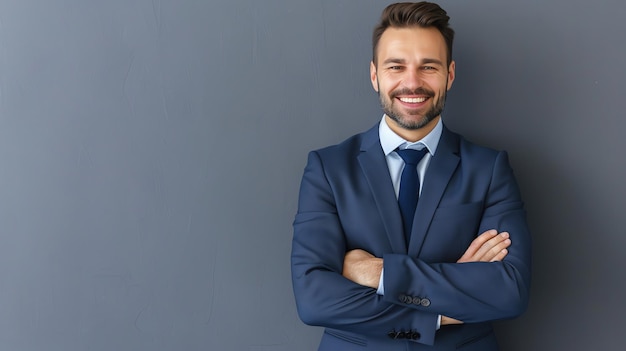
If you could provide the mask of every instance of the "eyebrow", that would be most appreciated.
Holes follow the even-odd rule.
[[[387,64],[392,63],[402,64],[406,63],[406,61],[405,59],[395,58],[389,58],[384,61],[383,64]]]
[[[443,62],[441,60],[430,58],[426,58],[422,60],[422,64],[435,64],[442,65],[443,67]]]

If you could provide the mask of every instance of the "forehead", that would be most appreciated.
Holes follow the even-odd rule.
[[[411,27],[399,28],[391,27],[385,30],[379,41],[377,50],[378,62],[381,62],[388,58],[402,58],[408,60],[414,58],[420,60],[426,58],[437,59],[445,63],[447,53],[445,40],[442,35],[436,28],[432,27],[424,28],[415,26]]]

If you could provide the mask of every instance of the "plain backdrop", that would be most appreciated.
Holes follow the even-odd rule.
[[[315,351],[322,330],[301,324],[296,314],[290,279],[289,255],[298,188],[308,150],[336,143],[375,124],[383,114],[368,79],[371,31],[387,1],[329,0],[0,0],[0,349],[22,351],[124,350]],[[444,112],[445,124],[476,142],[509,152],[525,201],[534,238],[534,271],[529,311],[518,319],[497,324],[502,350],[622,350],[626,320],[625,287],[626,205],[625,118],[626,2],[565,0],[539,1],[441,1],[457,34],[454,52],[458,73]]]

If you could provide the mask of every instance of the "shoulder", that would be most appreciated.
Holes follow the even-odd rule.
[[[440,145],[442,153],[450,152],[456,154],[459,158],[463,167],[468,168],[479,167],[487,170],[497,166],[499,164],[508,166],[509,161],[507,151],[500,150],[482,145],[469,140],[463,136],[446,128],[444,128]]]
[[[447,146],[460,154],[460,156],[475,157],[497,157],[498,154],[505,152],[504,151],[482,145],[469,140],[463,136],[445,127],[444,126],[441,142],[444,148]]]

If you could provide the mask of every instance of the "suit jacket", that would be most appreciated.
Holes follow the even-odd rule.
[[[292,245],[292,279],[299,317],[307,324],[326,327],[318,350],[498,350],[490,321],[519,316],[527,307],[530,279],[531,241],[517,184],[509,164],[507,154],[473,144],[444,127],[436,153],[432,158],[425,175],[408,248],[405,242],[400,211],[380,142],[377,124],[367,132],[353,136],[340,144],[311,152],[302,179]],[[375,290],[355,283],[341,276],[345,252],[357,247],[384,259],[384,296],[377,295]],[[512,243],[504,260],[500,262],[456,263],[476,236],[489,229],[509,232]],[[465,321],[462,325],[436,327],[439,314]]]

